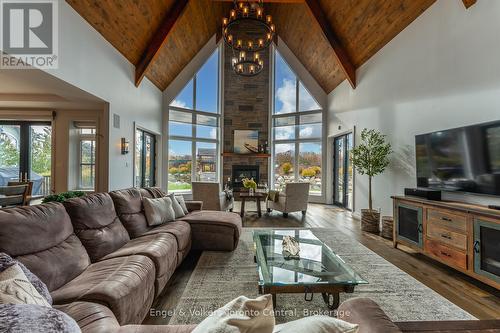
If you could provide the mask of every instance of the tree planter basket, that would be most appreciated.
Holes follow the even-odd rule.
[[[375,210],[364,209],[362,210],[361,211],[362,215],[361,222],[361,230],[367,232],[378,234],[380,231],[380,214],[379,212]]]

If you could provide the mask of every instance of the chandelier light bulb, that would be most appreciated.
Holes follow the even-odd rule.
[[[225,42],[233,51],[231,62],[233,70],[236,74],[244,76],[254,76],[260,73],[263,69],[264,61],[258,52],[264,50],[269,47],[273,40],[276,33],[276,27],[272,22],[272,16],[265,14],[263,6],[263,0],[249,0],[245,1],[241,0],[234,0],[235,6],[229,11],[229,17],[222,17],[222,35]]]

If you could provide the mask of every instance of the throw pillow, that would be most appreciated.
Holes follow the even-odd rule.
[[[34,287],[30,282],[19,265],[16,264],[9,267],[0,273],[0,304],[30,304],[51,307],[51,306],[47,301]]]
[[[277,325],[272,333],[301,333],[305,332],[312,333],[357,333],[359,329],[358,325],[349,323],[336,318],[325,316],[311,316],[283,324]]]
[[[172,200],[168,197],[162,197],[157,199],[143,198],[143,204],[147,222],[149,226],[154,226],[175,220],[175,213],[172,207]]]
[[[271,295],[265,295],[255,299],[251,299],[241,296],[235,299],[213,313],[199,324],[192,333],[238,333],[242,332],[249,333],[272,333],[275,323],[272,299]]]
[[[181,195],[177,196],[175,196],[175,197],[180,205],[184,213],[184,214],[188,214],[189,212],[186,205],[184,197]]]
[[[56,309],[37,305],[15,304],[0,305],[0,332],[23,333],[29,332],[32,333],[80,333],[81,331],[75,320],[66,314]]]
[[[172,200],[172,206],[175,213],[175,219],[186,216],[181,206],[175,197],[175,195],[176,194],[172,193],[167,196]]]
[[[0,252],[0,273],[9,267],[17,264],[21,268],[28,279],[38,292],[46,299],[49,304],[52,304],[53,301],[47,286],[34,274],[20,262],[12,258],[8,255],[6,253]]]

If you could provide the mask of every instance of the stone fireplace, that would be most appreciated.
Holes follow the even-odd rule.
[[[261,57],[264,61],[264,70],[259,74],[252,77],[246,77],[235,74],[231,67],[231,60],[233,53],[229,47],[225,45],[224,60],[224,87],[223,150],[223,173],[223,180],[226,184],[229,176],[233,182],[233,167],[239,166],[256,167],[258,177],[252,177],[257,181],[269,183],[269,158],[253,154],[245,155],[233,154],[234,140],[234,130],[255,130],[259,131],[259,144],[264,144],[267,140],[269,143],[269,101],[270,97],[269,90],[270,72],[269,68],[270,64],[270,49],[265,50],[260,52]]]
[[[245,178],[249,178],[249,179],[253,178],[256,183],[259,183],[260,179],[259,166],[257,165],[232,165],[232,176],[231,181],[232,187],[235,191],[239,191],[243,186],[242,180]]]

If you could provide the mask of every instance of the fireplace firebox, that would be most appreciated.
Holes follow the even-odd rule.
[[[249,178],[249,179],[253,178],[256,183],[259,183],[259,165],[232,165],[232,187],[234,191],[240,191],[243,186],[242,182],[244,178]]]

